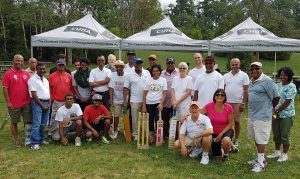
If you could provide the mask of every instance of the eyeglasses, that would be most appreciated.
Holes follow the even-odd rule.
[[[157,59],[152,58],[148,58],[149,61],[155,61]]]
[[[184,70],[188,68],[180,67],[179,70]]]
[[[250,71],[252,71],[257,70],[255,71],[262,69],[260,68],[251,68]]]
[[[224,97],[226,95],[222,93],[218,93],[214,95],[216,96],[220,96]]]

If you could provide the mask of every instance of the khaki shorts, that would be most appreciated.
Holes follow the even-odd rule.
[[[240,122],[241,118],[242,112],[240,112],[240,106],[243,104],[239,103],[228,103],[232,106],[233,110],[234,120],[236,122]]]
[[[11,120],[12,123],[16,123],[20,122],[22,116],[22,118],[25,124],[32,123],[32,112],[30,103],[22,107],[14,109],[8,109],[8,112],[10,116]]]
[[[264,121],[258,120],[254,120],[248,119],[248,134],[249,138],[250,138],[255,140],[256,144],[268,144],[269,139],[272,126],[272,120]]]
[[[202,145],[202,137],[196,139],[196,145],[193,144],[193,140],[187,136],[185,136],[185,146],[189,148],[190,147],[201,147]],[[178,142],[179,144],[179,139]]]
[[[123,111],[123,104],[114,104],[114,117],[120,117],[122,115]]]

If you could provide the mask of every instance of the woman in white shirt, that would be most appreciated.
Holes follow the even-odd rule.
[[[150,142],[153,143],[155,139],[154,134],[154,132],[155,124],[158,119],[158,115],[159,111],[162,111],[165,98],[167,90],[167,83],[165,78],[160,77],[162,70],[160,66],[156,64],[151,67],[150,72],[152,77],[148,80],[144,89],[143,102],[142,111],[144,112],[148,112],[149,114],[149,124],[150,138]]]
[[[193,78],[187,75],[188,70],[188,66],[185,62],[181,62],[178,66],[179,70],[179,76],[174,77],[173,82],[172,80],[171,93],[172,103],[173,109],[177,109],[177,114],[181,116],[185,115],[189,113],[189,105],[191,102],[191,94],[193,87]]]

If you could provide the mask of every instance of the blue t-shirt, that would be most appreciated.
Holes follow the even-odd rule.
[[[249,85],[248,98],[248,113],[249,119],[254,120],[260,120],[265,121],[272,120],[273,98],[275,98],[279,96],[277,89],[275,84],[271,78],[263,74],[262,74],[260,78],[255,81],[251,81]]]
[[[278,104],[275,109],[278,109],[287,99],[291,99],[292,100],[290,104],[283,110],[279,113],[279,117],[282,118],[286,118],[291,117],[295,115],[294,98],[295,98],[297,94],[297,90],[295,84],[291,83],[290,83],[286,85],[282,85],[282,83],[278,83],[277,86],[278,91],[280,95],[280,99]]]

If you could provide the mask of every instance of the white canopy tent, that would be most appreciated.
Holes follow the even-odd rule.
[[[135,34],[127,38],[122,40],[121,48],[125,50],[133,49],[140,50],[161,50],[182,51],[208,51],[208,42],[200,40],[194,40],[188,37],[183,33],[176,28],[173,24],[169,17],[166,18],[157,23],[149,28],[145,30]]]
[[[270,51],[300,51],[300,40],[287,38],[282,38],[278,37],[268,30],[261,26],[256,23],[249,17],[244,21],[230,30],[226,33],[220,36],[213,39],[210,43],[210,51],[218,52],[239,51],[253,51],[257,52]]]
[[[90,13],[82,18],[69,24],[50,31],[35,35],[31,37],[31,47],[54,47],[73,48],[96,49],[120,49],[120,38],[113,34],[101,25],[93,18]],[[32,56],[32,50],[31,53]]]
[[[282,38],[278,37],[268,30],[256,23],[249,17],[244,21],[230,30],[226,33],[220,36],[215,38],[208,43],[210,43],[209,48],[209,54],[211,51],[216,52],[234,52],[243,51],[264,52],[275,52],[275,72],[276,70],[276,51],[289,51],[291,52],[300,51],[300,40],[287,38]]]

